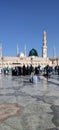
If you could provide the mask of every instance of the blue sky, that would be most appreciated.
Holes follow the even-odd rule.
[[[35,48],[37,51],[39,56],[41,56],[42,52],[41,48],[42,46],[42,39],[43,31],[45,30],[47,34],[47,39],[48,53],[48,57],[52,57],[53,55],[53,49],[55,46],[56,50],[56,55],[59,56],[59,0],[0,0],[0,43],[2,43],[3,52],[3,56],[16,56],[16,47],[18,43],[19,51],[19,52],[23,52],[24,51],[24,47],[26,44],[27,54],[28,57],[29,51],[33,48]]]

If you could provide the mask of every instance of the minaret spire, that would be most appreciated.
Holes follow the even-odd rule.
[[[43,38],[42,42],[43,40],[42,52],[42,57],[45,58],[47,57],[47,48],[46,41],[47,43],[46,36],[46,31],[44,31],[43,34]]]
[[[46,46],[46,40],[47,42],[46,37],[46,31],[44,31],[43,34],[43,46]]]
[[[16,56],[20,55],[19,54],[19,48],[17,43],[16,52]]]
[[[54,46],[53,51],[53,57],[56,58],[56,48]]]
[[[26,46],[25,44],[24,51],[24,55],[26,58]]]
[[[2,44],[0,42],[0,56],[2,59]]]

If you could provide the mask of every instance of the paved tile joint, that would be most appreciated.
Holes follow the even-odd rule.
[[[59,77],[56,75],[52,77],[54,78],[49,79],[49,82],[41,80],[39,80],[37,84],[33,84],[29,82],[29,78],[31,77],[26,77],[20,76],[22,77],[16,77],[0,75],[0,130],[59,130],[59,80],[58,82]]]

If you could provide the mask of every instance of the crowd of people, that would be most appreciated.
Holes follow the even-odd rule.
[[[37,78],[39,75],[39,78],[44,80],[48,80],[49,77],[50,79],[50,75],[53,74],[54,71],[56,74],[56,71],[59,76],[59,68],[57,65],[55,68],[48,66],[50,65],[45,66],[43,70],[40,69],[40,66],[34,68],[31,64],[30,68],[28,65],[26,68],[25,64],[23,67],[16,67],[13,69],[12,70],[12,75],[17,75],[15,76],[23,75],[23,76],[27,75],[31,75],[31,77],[30,82],[37,83]]]
[[[31,76],[30,82],[37,82],[37,76],[41,77],[39,78],[41,79],[48,80],[49,77],[50,79],[50,75],[55,73],[56,75],[56,72],[59,76],[59,66],[51,67],[49,65],[45,66],[42,70],[40,66],[34,68],[31,64],[31,66],[27,66],[27,68],[24,64],[23,67],[18,67],[16,66],[15,68],[11,68],[11,72],[12,76],[19,76],[24,75],[22,76],[31,75]],[[9,69],[7,68],[4,69],[4,74],[9,74]]]

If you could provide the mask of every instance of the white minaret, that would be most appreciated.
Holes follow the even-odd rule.
[[[26,58],[26,46],[25,44],[24,51],[24,55]]]
[[[16,56],[20,55],[19,54],[19,48],[17,43],[16,52]]]
[[[0,44],[0,56],[2,59],[2,44]]]
[[[47,57],[47,48],[46,41],[47,43],[46,38],[46,32],[44,30],[43,35],[43,40],[42,53],[42,57],[45,58]]]
[[[56,58],[56,48],[54,46],[53,51],[53,58]]]

